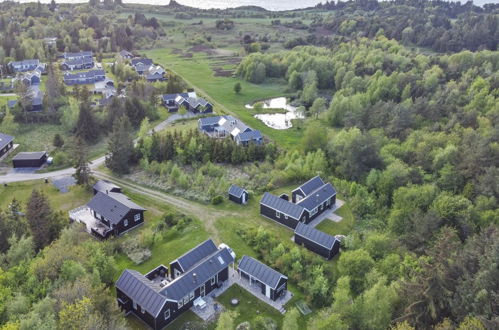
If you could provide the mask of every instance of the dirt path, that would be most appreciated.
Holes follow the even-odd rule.
[[[223,211],[214,210],[204,205],[178,197],[151,189],[141,186],[127,180],[97,171],[93,172],[93,174],[96,178],[103,179],[114,182],[127,189],[136,193],[138,193],[173,206],[182,212],[197,217],[204,225],[209,234],[217,241],[220,242],[219,233],[215,225],[216,220],[221,217],[231,215],[231,213]]]

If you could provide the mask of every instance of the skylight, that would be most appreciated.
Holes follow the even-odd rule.
[[[225,264],[224,263],[224,261],[221,256],[218,256],[217,258],[221,265]]]

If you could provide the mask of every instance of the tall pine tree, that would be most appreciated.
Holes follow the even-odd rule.
[[[98,138],[99,131],[96,120],[92,111],[89,105],[83,102],[80,106],[79,116],[76,125],[76,136],[82,139],[87,142],[93,142]]]
[[[50,243],[52,239],[51,234],[51,221],[53,213],[48,201],[46,197],[39,191],[34,189],[27,203],[26,215],[31,233],[33,237],[36,248],[41,249]]]
[[[113,126],[113,130],[109,138],[108,153],[106,157],[106,166],[114,172],[121,174],[124,174],[129,172],[130,163],[134,149],[134,145],[132,135],[132,128],[128,117],[124,114],[120,119],[116,120]]]
[[[75,143],[74,149],[74,153],[75,157],[74,162],[75,174],[73,175],[76,180],[77,184],[86,186],[88,187],[90,183],[91,177],[91,171],[89,165],[87,147],[84,141],[78,138]]]

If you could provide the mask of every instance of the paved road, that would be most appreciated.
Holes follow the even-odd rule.
[[[31,173],[24,171],[19,171],[13,170],[8,173],[4,175],[0,175],[0,184],[25,181],[45,179],[46,178],[56,178],[70,175],[74,174],[75,170],[74,168],[67,168],[65,169],[43,173]],[[154,127],[154,131],[158,132],[164,129],[170,125],[177,120],[191,118],[195,117],[196,115],[189,112],[183,115],[179,114],[172,114],[165,120]],[[105,162],[105,155],[91,161],[90,166],[91,170],[95,170]],[[137,139],[133,141],[137,144]]]
[[[1,176],[0,177],[0,183],[8,183],[26,181],[34,180],[38,180],[46,178],[56,178],[60,177],[67,176],[74,174],[75,170],[74,168],[67,168],[65,169],[43,173],[29,173],[21,171],[13,171]],[[103,164],[105,160],[105,156],[102,156],[90,162],[90,169],[94,170]]]

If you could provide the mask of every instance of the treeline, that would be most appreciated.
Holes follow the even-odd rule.
[[[439,52],[456,52],[466,49],[474,51],[483,49],[496,50],[499,42],[499,28],[498,24],[499,6],[492,4],[481,7],[475,6],[472,2],[422,1],[401,0],[393,1],[364,0],[364,1],[331,2],[317,5],[317,8],[329,10],[332,14],[323,18],[318,18],[311,26],[312,30],[318,27],[324,27],[336,35],[349,38],[354,38],[360,35],[372,38],[381,33],[390,38],[398,40],[408,46],[413,45],[432,49]]]
[[[130,50],[147,48],[164,33],[161,27],[155,18],[148,19],[142,14],[131,15],[124,20],[117,21],[111,12],[99,8],[81,4],[76,11],[72,6],[64,5],[54,12],[50,4],[15,4],[11,2],[5,2],[1,4],[0,25],[0,64],[6,64],[11,61],[38,58],[45,62],[52,57],[55,51],[62,52],[76,52],[82,50],[93,50],[100,59],[104,53],[116,52],[122,49]],[[57,37],[55,47],[49,46],[43,41],[45,37]]]
[[[150,136],[144,136],[139,142],[140,157],[150,162],[153,161],[160,162],[174,160],[184,165],[189,165],[196,162],[204,162],[238,164],[250,161],[261,161],[266,159],[271,160],[277,157],[277,147],[273,144],[269,143],[261,145],[251,144],[247,147],[239,146],[230,138],[220,139],[211,138],[199,132],[199,130],[190,130],[186,132],[173,131],[162,134],[154,133]]]
[[[410,53],[397,42],[380,36],[374,40],[362,39],[343,44],[332,50],[308,47],[299,47],[287,52],[266,55],[253,54],[244,59],[237,73],[250,81],[260,71],[267,77],[285,78],[297,97],[315,117],[307,122],[302,143],[302,155],[323,154],[323,173],[331,176],[335,187],[347,201],[356,218],[355,232],[347,236],[338,264],[340,279],[334,284],[331,309],[324,309],[324,324],[318,317],[312,328],[329,328],[342,321],[346,328],[385,328],[395,322],[402,328],[457,327],[468,322],[476,328],[494,328],[497,324],[498,303],[492,288],[499,286],[496,270],[488,266],[497,251],[497,243],[478,244],[479,239],[488,242],[496,238],[499,222],[499,158],[498,83],[499,53],[490,51],[470,52],[466,51],[452,55],[430,56]],[[365,302],[378,294],[378,309],[373,312]],[[271,183],[279,187],[285,176],[274,174]],[[381,316],[363,320],[361,316],[365,314]],[[394,289],[398,298],[392,300]]]

